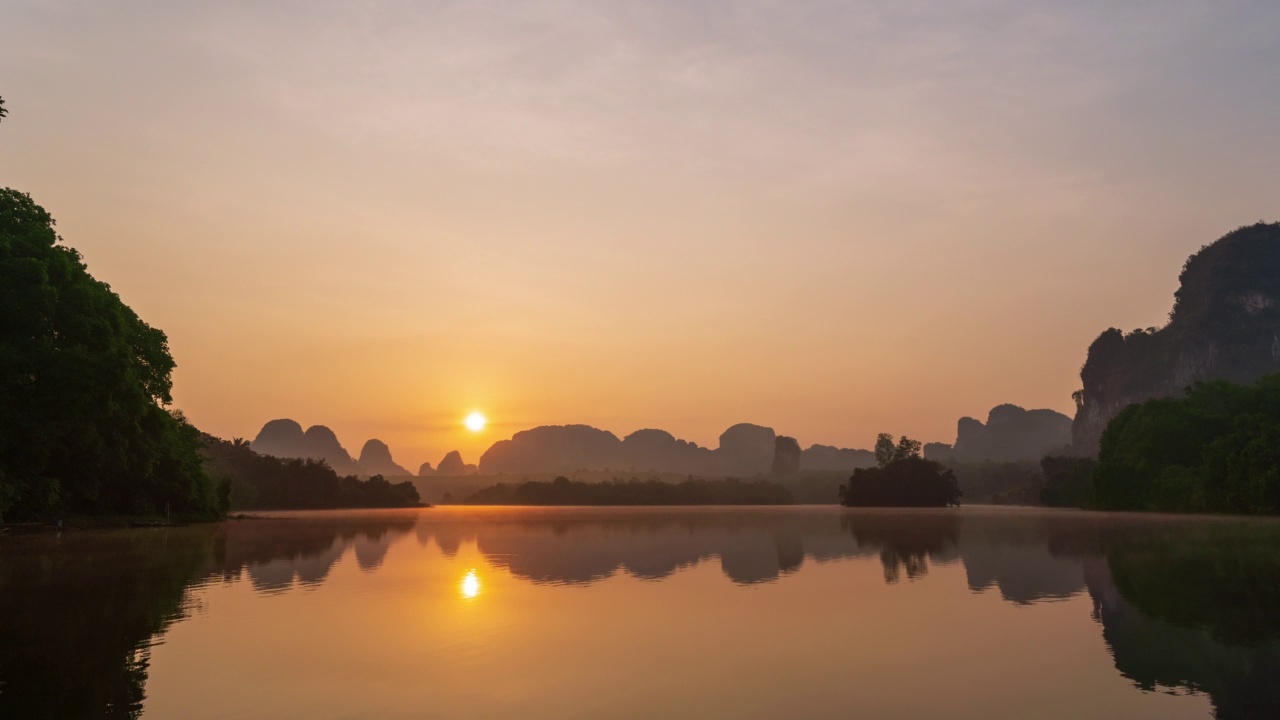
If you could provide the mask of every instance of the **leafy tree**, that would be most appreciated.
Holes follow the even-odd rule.
[[[226,492],[205,475],[199,455],[200,435],[179,413],[170,411],[173,362],[164,332],[145,324],[106,284],[92,278],[78,252],[61,244],[52,217],[25,194],[7,188],[0,191],[0,516],[14,519],[49,517],[62,512],[214,516],[225,510]]]
[[[1280,375],[1270,375],[1247,387],[1224,381],[1196,383],[1182,399],[1164,398],[1128,407],[1106,426],[1097,465],[1089,481],[1089,505],[1104,509],[1257,514],[1280,514]]]
[[[7,116],[8,112],[4,105],[4,101],[2,97],[0,97],[0,120]]]
[[[939,507],[959,504],[960,492],[955,474],[940,463],[921,457],[921,442],[902,436],[895,445],[891,434],[881,433],[877,439],[875,451],[879,467],[856,469],[841,493],[842,504],[849,506],[885,507]]]

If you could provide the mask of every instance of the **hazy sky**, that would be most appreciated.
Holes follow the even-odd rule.
[[[177,362],[175,401],[200,428],[221,436],[251,436],[272,417],[331,426],[352,453],[377,436],[410,468],[457,448],[472,463],[489,443],[531,425],[584,422],[619,433],[656,426],[708,446],[732,422],[764,423],[802,442],[868,447],[879,430],[951,442],[956,420],[1005,402],[1069,412],[1088,343],[1109,325],[1129,329],[1163,323],[1186,255],[1239,225],[1280,218],[1280,5],[1275,0],[752,2],[32,2],[0,3],[0,91],[11,113],[0,125],[0,184],[29,192],[56,217],[62,234],[144,319],[168,333]],[[484,410],[495,424],[476,437],[460,427],[470,409]]]

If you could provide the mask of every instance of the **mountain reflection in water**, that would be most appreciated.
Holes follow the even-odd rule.
[[[247,584],[258,598],[247,612],[274,596],[319,591],[351,555],[359,574],[377,574],[384,565],[438,564],[470,551],[488,565],[455,578],[463,597],[480,600],[483,575],[505,574],[526,585],[592,587],[622,575],[644,582],[664,581],[701,565],[718,563],[731,594],[787,581],[811,566],[877,562],[886,584],[910,584],[912,594],[929,588],[931,568],[962,567],[969,593],[996,592],[1009,608],[1076,599],[1089,604],[1111,657],[1100,657],[1129,682],[1130,692],[1156,691],[1207,696],[1218,718],[1280,717],[1280,524],[1273,521],[1117,515],[998,509],[864,511],[829,508],[681,509],[438,508],[425,510],[306,513],[185,528],[20,535],[0,540],[0,718],[136,717],[149,711],[147,685],[156,646],[181,621],[197,622],[213,611],[210,590]],[[582,715],[627,715],[607,710],[610,698],[594,698]],[[360,613],[377,613],[377,595],[358,598]],[[937,586],[941,602],[959,603],[965,595]],[[826,707],[839,707],[840,687],[807,689],[835,696]],[[654,681],[654,693],[662,692],[657,676],[633,678],[639,687]],[[848,596],[849,613],[859,613],[859,596]],[[177,674],[209,672],[210,668],[169,669]],[[405,709],[373,703],[393,716]],[[401,551],[387,557],[394,545],[416,540]],[[689,714],[716,715],[715,707]]]

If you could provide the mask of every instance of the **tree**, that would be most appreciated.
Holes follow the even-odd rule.
[[[895,445],[892,434],[886,433],[880,433],[875,444],[875,454],[878,465],[882,468],[895,461],[913,457],[921,457],[922,442],[911,439],[903,435]]]
[[[921,443],[902,435],[896,445],[891,434],[880,433],[875,448],[878,468],[857,468],[845,487],[841,488],[840,498],[843,504],[849,506],[888,507],[928,507],[958,505],[961,494],[954,473],[937,462],[921,457]]]
[[[174,364],[163,332],[146,324],[105,284],[91,277],[78,252],[61,244],[51,216],[26,194],[5,188],[0,191],[0,516],[16,518],[52,517],[63,512],[141,514],[216,515],[225,509],[226,491],[208,478],[201,465],[199,434],[181,414],[169,411]]]
[[[2,97],[0,97],[0,120],[7,116],[7,111],[4,105],[4,101]]]

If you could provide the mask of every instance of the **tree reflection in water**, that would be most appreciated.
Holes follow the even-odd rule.
[[[887,583],[926,581],[930,565],[962,564],[971,592],[997,591],[1005,601],[1024,605],[1088,594],[1117,670],[1143,690],[1175,688],[1209,694],[1219,718],[1280,717],[1280,545],[1280,524],[1271,521],[1155,518],[1063,512],[956,510],[597,510],[323,513],[186,528],[20,535],[0,541],[0,718],[137,717],[142,706],[151,647],[170,625],[192,614],[191,590],[212,582],[247,582],[257,593],[274,594],[319,587],[349,550],[361,571],[376,572],[393,542],[413,534],[422,546],[433,543],[449,558],[471,542],[490,565],[533,584],[593,584],[620,573],[657,582],[684,568],[715,561],[729,581],[743,585],[778,582],[809,564],[878,557]]]

